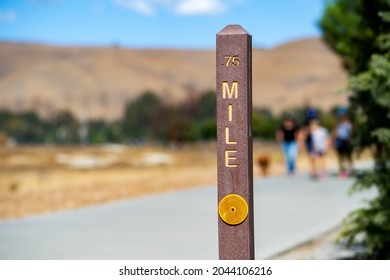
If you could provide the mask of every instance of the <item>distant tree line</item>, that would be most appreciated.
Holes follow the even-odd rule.
[[[214,91],[207,91],[197,97],[192,97],[183,102],[176,104],[166,103],[157,95],[151,91],[147,91],[135,99],[128,102],[125,106],[122,118],[116,121],[92,120],[86,122],[78,121],[69,111],[59,111],[50,118],[42,118],[35,112],[12,112],[4,110],[0,111],[0,131],[13,139],[18,143],[31,144],[47,143],[64,144],[75,144],[82,143],[86,144],[113,143],[133,143],[138,144],[154,142],[165,143],[179,143],[201,141],[216,139],[216,99]],[[268,108],[253,108],[253,137],[268,140],[273,139],[284,113],[274,115]],[[332,130],[336,123],[336,115],[333,111],[319,113],[325,126]],[[305,115],[305,108],[299,108],[288,111],[296,116],[298,123],[302,123]]]

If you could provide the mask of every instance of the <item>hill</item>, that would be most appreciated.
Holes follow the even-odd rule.
[[[2,42],[0,46],[0,107],[15,110],[34,109],[44,116],[49,116],[56,111],[62,109],[70,110],[79,118],[98,118],[113,119],[121,116],[125,103],[147,90],[152,90],[168,102],[179,102],[192,95],[215,88],[215,50],[158,50],[150,49],[142,50],[113,47],[109,48],[93,48],[63,47]],[[268,107],[275,112],[294,106],[301,106],[307,103],[327,109],[336,104],[346,103],[347,96],[338,94],[338,90],[344,86],[347,76],[341,68],[339,59],[318,39],[306,39],[285,44],[270,50],[253,50],[253,105],[259,107]]]

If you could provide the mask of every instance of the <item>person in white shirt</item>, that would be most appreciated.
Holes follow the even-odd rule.
[[[310,155],[311,159],[312,171],[312,178],[316,179],[320,177],[327,177],[327,172],[325,158],[329,145],[329,134],[326,128],[321,126],[318,119],[313,119],[310,123],[310,133],[311,135],[313,148]]]

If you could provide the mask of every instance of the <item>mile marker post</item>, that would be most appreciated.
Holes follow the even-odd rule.
[[[217,111],[217,152],[218,186],[218,209],[219,219],[218,223],[219,241],[219,260],[247,260],[254,259],[254,231],[253,208],[253,189],[252,122],[252,36],[239,25],[228,25],[216,35],[216,70],[217,82],[216,89]]]

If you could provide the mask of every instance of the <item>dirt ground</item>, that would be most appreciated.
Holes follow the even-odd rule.
[[[93,147],[19,146],[13,147],[0,147],[0,219],[5,219],[28,216],[37,214],[81,207],[156,193],[216,184],[216,146],[215,142],[179,147],[164,147],[108,145]],[[254,161],[260,154],[268,154],[271,159],[271,175],[282,174],[284,170],[283,157],[276,143],[266,143],[254,142]],[[307,159],[302,152],[299,161],[298,170],[308,170]],[[254,177],[260,176],[259,167],[254,163]],[[330,155],[328,161],[330,167],[335,165],[334,155]]]

